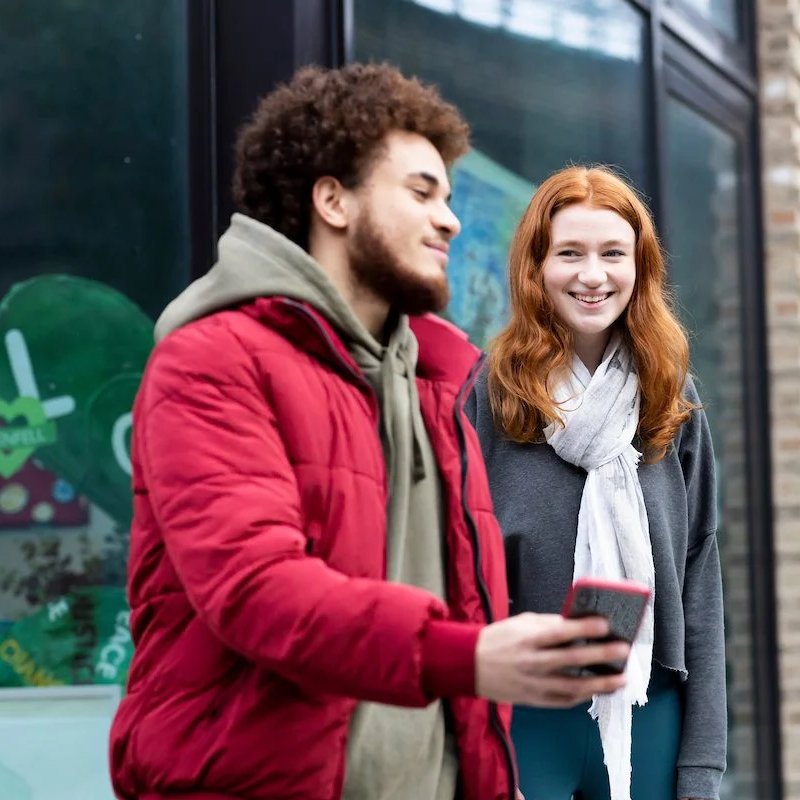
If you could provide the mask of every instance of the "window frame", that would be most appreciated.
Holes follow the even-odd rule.
[[[756,46],[755,28],[756,14],[753,3],[741,6],[741,39],[737,41],[731,38],[682,0],[626,0],[630,3],[649,13],[671,34],[695,51],[729,78],[748,91],[755,93],[757,89],[755,52]]]
[[[751,82],[753,78],[754,61],[752,57],[754,49],[753,5],[738,5],[737,10],[740,16],[738,20],[740,39],[732,39],[684,0],[662,0],[665,23],[676,35],[693,44],[698,51],[706,53],[709,60],[727,62],[746,82]]]
[[[663,80],[659,105],[665,110],[669,96],[675,98],[735,138],[739,146],[739,220],[740,271],[743,401],[747,464],[746,468],[751,630],[753,654],[754,719],[758,796],[767,800],[780,800],[782,796],[780,693],[777,640],[775,567],[771,499],[771,461],[769,419],[764,410],[769,408],[768,385],[769,381],[764,268],[761,257],[760,198],[760,161],[758,147],[758,108],[756,99],[728,81],[682,42],[666,33],[663,43]],[[666,148],[662,146],[659,156],[661,180],[659,194],[665,199]],[[670,228],[665,224],[668,211],[662,201],[660,222],[662,231]]]

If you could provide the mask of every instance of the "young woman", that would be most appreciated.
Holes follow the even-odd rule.
[[[722,594],[716,535],[714,458],[708,425],[688,371],[688,338],[674,314],[666,287],[664,260],[649,213],[633,189],[607,168],[570,167],[553,175],[539,187],[518,227],[510,252],[511,320],[491,347],[487,365],[466,405],[481,440],[498,517],[505,537],[512,610],[558,613],[574,578],[631,579],[647,584],[655,592],[628,662],[626,687],[587,706],[564,710],[516,707],[512,731],[519,759],[521,789],[527,800],[661,800],[718,798],[726,751],[726,706]]]

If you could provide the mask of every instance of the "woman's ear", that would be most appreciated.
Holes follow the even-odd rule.
[[[325,176],[318,179],[312,187],[312,206],[318,217],[331,227],[341,231],[347,228],[352,214],[352,205],[349,193],[335,177]]]

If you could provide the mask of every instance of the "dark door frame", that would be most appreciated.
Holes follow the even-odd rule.
[[[187,0],[189,59],[189,198],[191,275],[195,278],[205,273],[216,258],[216,243],[234,208],[230,192],[236,131],[254,110],[257,100],[281,82],[288,80],[298,67],[308,64],[335,66],[349,59],[348,47],[352,40],[352,10],[349,0],[283,0],[277,3],[258,0]]]

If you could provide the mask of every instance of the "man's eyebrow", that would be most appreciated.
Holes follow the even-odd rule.
[[[407,178],[418,178],[423,180],[433,189],[437,189],[440,185],[439,179],[434,175],[425,171],[421,171],[414,173],[410,173]],[[452,196],[452,191],[450,191],[447,196],[446,200],[449,202]]]

